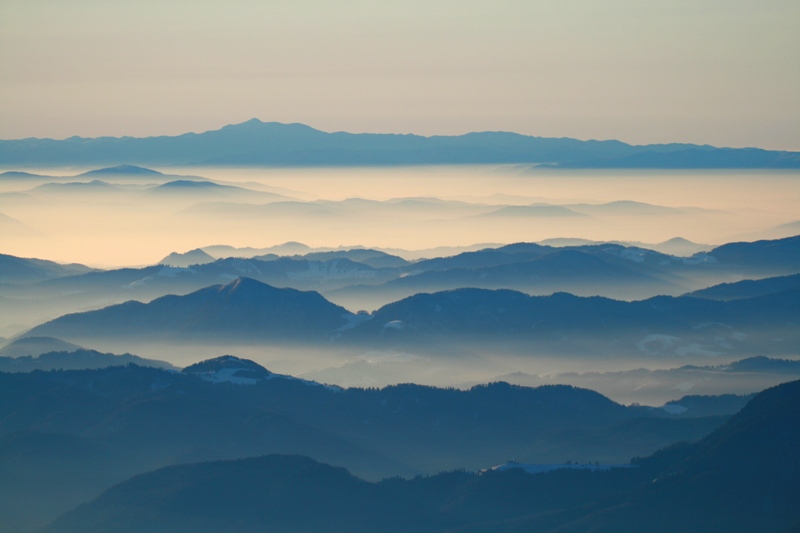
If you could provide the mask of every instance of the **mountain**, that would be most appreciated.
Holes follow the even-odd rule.
[[[13,358],[16,357],[28,356],[37,357],[42,354],[50,352],[66,352],[80,349],[83,347],[52,337],[24,337],[16,340],[0,348],[0,356]]]
[[[28,258],[23,258],[5,254],[0,254],[0,283],[21,284],[29,284],[44,280],[93,272],[94,269],[78,264],[60,264],[52,261]]]
[[[417,135],[326,133],[301,124],[284,124],[253,119],[246,122],[203,133],[141,138],[121,137],[9,140],[0,141],[0,164],[109,164],[121,166],[104,169],[109,173],[141,173],[137,168],[123,163],[191,165],[195,164],[281,166],[395,165],[517,163],[564,167],[689,168],[800,168],[800,154],[793,152],[721,148],[682,144],[634,146],[617,141],[587,141],[534,137],[504,132],[477,132],[464,135],[423,137]]]
[[[718,300],[729,300],[755,297],[789,290],[800,289],[800,274],[775,277],[756,280],[744,280],[732,283],[724,283],[689,293],[688,296]]]
[[[565,459],[610,463],[626,462],[630,456],[648,454],[675,441],[699,439],[721,424],[726,417],[686,418],[657,409],[620,405],[592,391],[565,386],[529,388],[497,383],[460,390],[406,384],[378,389],[342,389],[275,374],[251,361],[226,356],[187,367],[183,372],[132,365],[86,370],[16,373],[0,373],[0,512],[0,529],[31,527],[52,519],[127,478],[168,465],[282,453],[298,453],[343,466],[372,481],[391,476],[412,476],[459,468],[476,469],[506,462],[510,456],[529,461],[564,463]]]
[[[4,355],[0,357],[0,372],[31,372],[35,370],[78,370],[103,368],[133,364],[141,366],[169,369],[173,368],[171,364],[161,361],[144,358],[129,354],[118,355],[79,348],[68,348],[60,351],[51,351],[35,355],[11,356]]]
[[[640,368],[613,371],[569,372],[542,374],[516,372],[498,376],[494,379],[519,385],[533,387],[556,383],[561,383],[594,390],[618,401],[627,403],[638,402],[648,405],[677,404],[686,408],[681,414],[688,415],[695,413],[696,401],[688,404],[676,399],[678,393],[691,393],[692,398],[718,398],[722,395],[736,394],[740,398],[776,385],[800,378],[800,361],[796,360],[753,356],[735,361],[717,364],[685,365],[675,368],[652,369]],[[306,375],[312,379],[326,380],[324,371]],[[700,413],[708,413],[707,407],[703,407]]]
[[[278,193],[257,191],[242,187],[218,184],[211,181],[197,179],[183,179],[173,180],[150,188],[145,191],[148,199],[164,199],[174,202],[178,200],[193,202],[203,200],[217,200],[222,199],[239,200],[250,202],[257,200],[266,202],[292,199],[289,197]]]
[[[548,296],[532,296],[512,290],[458,289],[433,293],[421,293],[384,306],[370,315],[354,315],[316,293],[276,288],[249,278],[240,278],[223,286],[217,284],[183,296],[161,296],[148,304],[132,301],[94,311],[66,315],[31,329],[24,336],[52,336],[79,343],[100,339],[121,339],[151,342],[158,340],[214,339],[219,342],[278,341],[394,348],[403,347],[431,350],[492,344],[493,348],[529,351],[533,346],[556,353],[597,354],[612,350],[617,355],[711,356],[727,353],[790,353],[800,342],[800,289],[790,290],[747,299],[720,301],[689,297],[657,297],[631,302],[559,293]],[[284,258],[260,263],[264,267],[282,268],[280,261],[296,261]],[[195,268],[217,268],[227,261],[256,261],[226,259]],[[299,264],[302,269],[295,278],[315,274]],[[353,263],[359,272],[372,267]]]
[[[679,209],[639,202],[624,200],[620,200],[601,204],[571,204],[564,207],[588,215],[606,215],[619,216],[642,215],[672,215],[681,214],[683,211]]]
[[[629,531],[671,532],[692,530],[700,526],[703,531],[714,532],[757,531],[796,531],[796,525],[800,523],[800,464],[793,458],[800,444],[800,416],[795,408],[800,402],[800,382],[796,381],[769,389],[759,394],[725,424],[710,435],[694,445],[688,455],[668,468],[652,482],[632,492],[622,505],[609,506],[560,529],[564,532],[586,531],[589,526],[596,532]]]
[[[62,193],[70,193],[78,195],[91,193],[118,192],[121,188],[100,180],[93,180],[89,182],[48,183],[42,184],[32,189],[30,193],[53,193],[57,194]]]
[[[148,339],[203,339],[218,342],[237,340],[322,340],[349,323],[350,312],[331,303],[317,293],[275,288],[248,278],[239,278],[225,285],[215,285],[183,296],[167,295],[146,304],[134,300],[95,311],[66,315],[37,327],[28,332],[26,336],[55,336],[66,339],[89,338],[137,338],[145,335]]]
[[[158,262],[160,264],[176,267],[189,267],[193,265],[205,264],[210,263],[215,261],[214,257],[211,256],[201,249],[195,249],[183,253],[173,252]]]
[[[313,386],[321,386],[318,383],[293,377],[288,375],[278,374],[272,372],[252,361],[238,358],[230,355],[225,355],[191,365],[183,369],[183,373],[196,376],[205,381],[213,383],[221,383],[225,382],[240,385],[252,385],[274,379],[292,380]],[[341,390],[337,387],[328,387],[332,390]]]
[[[640,245],[643,247],[652,249],[664,254],[676,256],[690,256],[700,252],[708,251],[714,247],[705,244],[695,243],[681,237],[677,237],[660,243],[648,245]]]
[[[329,251],[329,248],[321,249],[314,249],[302,243],[296,242],[287,242],[280,245],[264,248],[254,248],[250,247],[242,248],[238,248],[226,245],[214,245],[201,248],[211,255],[217,258],[237,257],[244,258],[251,258],[256,256],[272,254],[281,255],[301,255],[315,251]]]
[[[429,294],[418,294],[380,308],[368,319],[342,335],[344,340],[371,345],[417,347],[458,346],[462,349],[490,342],[493,351],[501,349],[548,351],[552,353],[583,354],[600,353],[662,355],[708,355],[777,349],[783,353],[790,353],[800,340],[795,333],[800,325],[800,291],[794,290],[754,298],[722,302],[686,297],[657,297],[639,301],[627,302],[598,297],[583,298],[563,293],[539,297],[508,290],[459,289]],[[785,336],[776,340],[772,333],[778,331]]]
[[[53,178],[53,176],[43,175],[25,172],[23,171],[6,171],[1,173],[0,174],[0,179],[7,180],[19,180],[49,178]]]
[[[345,470],[320,463],[307,457],[274,455],[230,461],[173,466],[138,476],[112,488],[91,502],[59,518],[46,531],[94,531],[98,523],[113,532],[142,531],[162,527],[170,531],[333,531],[586,532],[671,532],[678,531],[783,533],[800,523],[800,466],[795,459],[800,440],[800,419],[796,407],[800,399],[800,382],[793,382],[759,393],[737,414],[710,435],[696,443],[678,445],[634,461],[631,468],[590,469],[563,469],[532,475],[519,468],[496,468],[477,473],[451,472],[425,478],[386,480],[368,484]]]
[[[106,271],[97,271],[25,285],[0,285],[0,322],[3,318],[9,323],[20,324],[13,333],[43,322],[64,314],[109,306],[131,300],[148,301],[169,294],[184,295],[215,284],[227,283],[239,277],[249,277],[277,287],[289,287],[301,290],[329,290],[355,283],[373,282],[380,283],[400,274],[396,269],[378,269],[343,258],[316,261],[299,258],[267,257],[263,260],[252,259],[228,258],[202,264],[201,256],[194,254],[188,261],[190,267],[177,267],[158,265],[141,268],[125,268]],[[173,258],[163,260],[180,264],[182,260]]]
[[[797,168],[797,152],[774,152],[753,148],[732,149],[728,148],[713,148],[706,146],[692,146],[685,148],[672,145],[674,149],[663,151],[654,150],[652,146],[642,146],[638,153],[595,159],[588,158],[580,161],[568,162],[562,166],[582,168],[659,168],[682,169],[729,168]]]
[[[149,177],[164,176],[164,174],[158,171],[134,165],[124,164],[116,166],[92,170],[78,175],[76,177],[112,176],[138,176]]]
[[[688,257],[676,257],[639,247],[610,243],[586,244],[558,247],[529,243],[519,243],[443,257],[404,263],[400,257],[376,250],[345,249],[313,251],[298,243],[288,243],[272,251],[280,253],[306,256],[278,258],[274,255],[257,255],[270,250],[218,248],[207,255],[227,254],[226,259],[200,264],[209,259],[203,255],[185,262],[175,257],[163,260],[186,267],[159,266],[119,269],[102,272],[93,271],[78,275],[39,277],[5,281],[24,285],[0,285],[0,309],[6,322],[18,325],[8,333],[14,334],[62,314],[102,307],[130,300],[148,301],[168,294],[185,294],[244,276],[275,286],[318,291],[331,301],[352,310],[372,310],[421,292],[437,292],[466,287],[492,289],[506,288],[536,295],[568,292],[581,296],[598,296],[627,300],[647,299],[656,294],[679,295],[728,281],[798,273],[800,263],[786,258],[800,252],[800,240],[794,238],[753,243],[739,243],[735,258],[722,252],[718,260],[713,250]],[[759,261],[763,246],[784,250],[782,259]],[[0,258],[0,276],[14,270],[3,271]],[[243,259],[249,255],[261,259]]]
[[[444,270],[430,270],[396,279],[386,283],[387,288],[407,287],[417,292],[465,287],[486,288],[506,288],[549,293],[560,291],[573,293],[583,290],[596,291],[598,287],[610,287],[616,285],[648,285],[652,290],[655,285],[665,289],[669,284],[642,270],[637,263],[630,261],[618,261],[613,257],[600,255],[578,249],[560,249],[543,255],[535,254],[531,255],[513,254],[505,264],[467,268],[451,268]],[[411,268],[416,270],[434,263],[415,264]]]
[[[781,239],[730,243],[715,248],[706,254],[722,265],[743,269],[747,272],[769,272],[773,275],[792,274],[800,272],[800,235]]]
[[[355,249],[318,252],[311,252],[298,256],[307,260],[320,261],[325,261],[333,259],[345,258],[355,262],[364,264],[377,269],[386,268],[401,268],[409,265],[409,262],[398,256],[389,254],[380,250],[353,248]]]

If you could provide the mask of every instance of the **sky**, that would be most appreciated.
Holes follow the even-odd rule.
[[[499,129],[537,136],[620,140],[634,144],[685,142],[723,146],[800,150],[800,4],[797,0],[607,0],[500,0],[486,1],[464,0],[290,0],[0,0],[0,139],[34,137],[174,135],[190,131],[200,132],[255,118],[267,121],[300,122],[325,131],[376,132],[448,135]]]

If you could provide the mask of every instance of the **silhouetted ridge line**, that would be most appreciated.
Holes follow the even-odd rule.
[[[622,168],[800,168],[800,154],[793,152],[723,148],[687,144],[631,145],[617,141],[583,141],[567,138],[544,138],[505,132],[476,132],[458,136],[421,136],[417,135],[328,133],[300,124],[283,124],[253,120],[198,134],[139,138],[129,137],[6,140],[0,142],[0,164],[125,164],[105,170],[114,173],[139,171],[130,163],[143,164],[302,166],[467,164],[509,163],[543,165],[559,167]]]

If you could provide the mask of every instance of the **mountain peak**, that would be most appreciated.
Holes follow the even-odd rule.
[[[240,358],[230,355],[225,355],[190,365],[181,371],[186,374],[194,375],[206,381],[217,383],[227,382],[242,385],[251,385],[264,380],[273,378],[273,374],[265,368],[250,360]]]
[[[193,375],[211,383],[230,383],[238,385],[254,385],[260,382],[276,379],[286,380],[313,386],[322,386],[319,383],[290,376],[271,372],[264,367],[251,360],[241,358],[231,355],[225,355],[196,363],[183,369],[183,373]],[[339,387],[327,386],[328,390],[341,391]]]
[[[182,179],[180,180],[174,180],[154,187],[154,189],[164,190],[169,189],[190,189],[223,188],[223,186],[210,181],[186,180]]]
[[[268,131],[279,131],[283,132],[296,131],[320,132],[313,127],[300,123],[265,122],[257,118],[253,118],[244,122],[236,124],[229,124],[216,131],[243,131],[247,132]]]
[[[194,265],[205,264],[215,262],[214,258],[201,249],[198,248],[184,253],[173,252],[157,263],[175,267],[188,267]]]
[[[78,175],[81,176],[106,175],[138,175],[159,176],[163,175],[162,173],[151,169],[134,165],[124,164],[110,167],[109,167],[88,171]]]

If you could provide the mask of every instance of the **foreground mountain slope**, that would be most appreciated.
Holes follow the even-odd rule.
[[[800,447],[800,380],[769,389],[759,394],[742,410],[716,431],[695,445],[688,456],[664,471],[654,482],[635,491],[625,501],[592,514],[558,531],[567,532],[587,531],[587,527],[596,532],[633,531],[665,532],[696,530],[711,532],[790,531],[800,520],[800,463],[797,459],[797,451]]]
[[[565,386],[526,388],[500,383],[461,390],[405,385],[376,389],[340,389],[272,373],[254,363],[228,356],[191,366],[180,372],[131,365],[94,370],[17,373],[0,373],[0,505],[0,529],[28,527],[45,522],[131,476],[171,464],[237,458],[275,453],[298,453],[343,466],[358,475],[373,480],[395,475],[411,476],[459,468],[478,469],[507,461],[510,456],[526,461],[562,463],[567,460],[623,462],[632,456],[646,454],[676,441],[701,438],[725,420],[725,416],[699,417],[669,416],[664,410],[622,406],[592,391]]]
[[[709,436],[695,444],[672,447],[635,462],[638,467],[608,471],[564,470],[530,476],[518,469],[473,474],[457,472],[410,480],[389,480],[369,485],[342,470],[299,456],[274,456],[172,467],[139,476],[114,487],[90,503],[60,518],[47,531],[212,531],[233,528],[239,531],[412,531],[672,532],[679,531],[780,533],[800,521],[800,468],[795,455],[800,443],[800,419],[796,407],[800,401],[800,381],[768,389],[755,397],[742,411]]]

